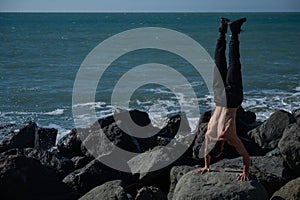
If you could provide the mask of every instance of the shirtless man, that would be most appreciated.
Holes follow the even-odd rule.
[[[243,144],[236,134],[236,123],[235,121],[237,109],[241,104],[243,100],[243,91],[241,69],[239,49],[239,41],[238,36],[241,31],[241,26],[246,20],[246,18],[242,18],[232,22],[229,19],[221,18],[221,23],[219,29],[220,34],[217,43],[215,51],[215,61],[216,67],[215,69],[213,86],[214,90],[214,100],[216,104],[215,110],[208,124],[208,128],[205,137],[204,159],[205,163],[204,168],[198,169],[197,172],[202,174],[210,171],[209,165],[212,156],[218,157],[222,154],[223,148],[225,142],[234,147],[243,158],[243,173],[237,175],[237,180],[245,181],[248,180],[248,176],[250,160],[249,155]],[[226,55],[225,57],[226,43],[225,36],[226,32],[229,24],[232,33],[229,48],[229,66],[227,70]],[[216,73],[218,69],[219,73]]]

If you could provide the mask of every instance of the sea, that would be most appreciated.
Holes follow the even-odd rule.
[[[93,49],[102,42],[122,32],[139,28],[155,27],[173,30],[181,33],[191,38],[200,44],[213,59],[220,17],[226,17],[233,20],[242,17],[247,17],[247,21],[243,26],[243,31],[240,35],[240,49],[242,68],[244,92],[244,100],[242,104],[244,109],[255,112],[259,121],[265,121],[275,110],[282,109],[290,112],[300,107],[300,13],[0,13],[0,124],[15,123],[21,123],[32,120],[42,127],[56,128],[59,132],[59,138],[69,132],[75,126],[72,108],[82,107],[95,111],[97,117],[101,118],[112,114],[118,107],[111,103],[112,94],[116,85],[123,75],[138,66],[151,63],[158,63],[168,66],[177,71],[186,79],[195,92],[200,114],[213,108],[213,95],[208,91],[206,83],[187,60],[173,53],[159,49],[148,48],[136,50],[120,56],[111,63],[99,79],[94,101],[73,105],[74,83],[82,63]],[[137,109],[148,112],[153,123],[159,127],[165,123],[167,115],[181,111],[181,102],[188,104],[190,99],[186,98],[183,94],[175,95],[172,88],[154,82],[141,85],[133,90],[129,81],[122,91],[130,93],[129,109]],[[147,81],[147,76],[159,75],[163,77],[163,72],[157,71],[152,73],[139,73],[135,76],[143,76]],[[198,116],[188,117],[192,129],[196,128]],[[186,87],[175,83],[174,87]],[[230,38],[230,31],[227,35],[227,42]],[[84,122],[85,116],[78,116]],[[111,45],[110,49],[118,47]]]

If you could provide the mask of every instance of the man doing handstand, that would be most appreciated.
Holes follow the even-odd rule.
[[[232,22],[229,19],[221,18],[221,23],[219,29],[220,34],[216,44],[215,55],[215,61],[216,67],[214,73],[213,87],[214,89],[214,99],[216,107],[212,116],[209,122],[205,138],[204,158],[205,164],[204,168],[198,169],[197,172],[202,174],[210,171],[209,165],[212,156],[218,157],[222,153],[225,142],[234,147],[243,158],[243,171],[241,174],[237,174],[237,179],[244,181],[248,180],[248,176],[250,160],[249,155],[243,144],[237,135],[236,130],[236,113],[243,100],[243,92],[241,68],[239,46],[239,36],[242,24],[246,21],[246,18],[242,18]],[[226,45],[225,35],[227,32],[228,25],[229,25],[232,33],[229,46],[229,64],[228,69],[225,55]],[[214,143],[215,147],[211,147]]]

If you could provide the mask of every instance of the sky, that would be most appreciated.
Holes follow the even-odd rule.
[[[0,0],[0,12],[300,12],[300,0]]]

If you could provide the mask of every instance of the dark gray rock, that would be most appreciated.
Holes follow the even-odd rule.
[[[74,163],[75,170],[82,168],[87,165],[87,164],[93,160],[93,158],[92,157],[82,156],[79,156],[75,157],[71,158],[71,159]]]
[[[289,167],[294,170],[299,170],[300,172],[300,122],[298,122],[288,126],[284,131],[283,135],[279,143],[279,147],[280,151]]]
[[[53,128],[43,128],[39,127],[36,135],[35,136],[35,148],[43,149],[46,150],[54,146],[55,146],[56,142],[56,138],[57,136],[58,130]]]
[[[175,166],[171,169],[170,174],[170,187],[168,195],[168,200],[172,200],[175,188],[178,181],[182,176],[189,172],[198,168],[201,168],[198,166]]]
[[[85,135],[82,150],[86,156],[92,156],[97,157],[103,155],[109,154],[115,151],[117,147],[130,152],[139,153],[148,151],[159,145],[166,145],[170,143],[177,133],[183,134],[184,133],[188,133],[190,129],[187,118],[184,113],[179,113],[168,116],[168,121],[166,126],[160,130],[152,125],[149,117],[147,113],[136,110],[127,111],[125,110],[120,110],[113,115],[99,120],[87,128],[80,131],[84,132],[78,135]],[[130,157],[125,159],[131,159]]]
[[[104,155],[110,154],[113,152],[117,151],[117,147],[122,149],[126,151],[137,153],[140,152],[140,147],[138,142],[131,136],[126,133],[119,127],[120,123],[124,123],[122,122],[114,122],[102,128],[96,129],[94,126],[92,130],[88,131],[89,133],[85,140],[83,141],[82,146],[82,152],[84,152],[86,156],[90,156],[97,157]]]
[[[168,115],[168,121],[166,126],[164,127],[159,135],[169,138],[174,138],[178,133],[183,134],[190,133],[191,131],[188,120],[185,113],[183,112],[179,112],[181,113],[176,113]]]
[[[202,174],[196,174],[194,170],[189,172],[180,178],[176,186],[174,191],[173,200],[182,200],[189,199],[193,200],[200,199],[254,199],[258,200],[263,199],[265,200],[268,199],[268,195],[265,189],[261,184],[254,180],[246,181],[240,181],[236,180],[236,169],[221,168],[222,169],[208,173]]]
[[[274,112],[263,124],[253,130],[249,132],[248,131],[248,136],[254,141],[262,148],[265,150],[269,151],[274,149],[277,147],[278,143],[282,136],[285,128],[290,124],[296,122],[296,120],[293,115],[288,112],[281,110],[277,110],[279,111]]]
[[[38,149],[30,148],[26,148],[24,149],[12,149],[2,153],[2,155],[8,155],[25,156],[29,158],[33,158],[37,160],[44,166],[48,168],[53,170],[56,174],[58,178],[62,179],[68,174],[74,171],[74,163],[70,159],[66,158],[54,153]]]
[[[281,156],[274,152],[273,156],[255,157],[251,157],[251,162],[252,164],[250,168],[250,176],[255,180],[264,186],[267,192],[269,197],[271,197],[273,193],[277,190],[287,182],[286,171],[287,170],[284,164],[282,156]],[[168,199],[172,199],[174,190],[177,183],[180,178],[185,174],[190,171],[194,171],[200,166],[179,166],[177,167],[173,167],[171,171],[171,181],[170,190],[168,195]],[[211,170],[219,171],[221,169],[227,168],[231,168],[238,171],[242,171],[242,157],[232,159],[225,159],[216,163],[211,165]],[[277,155],[279,156],[274,156],[274,154]]]
[[[35,136],[38,129],[36,123],[32,122],[28,122],[20,125],[10,124],[0,126],[0,153],[8,150],[14,148],[19,148],[34,147],[35,140]]]
[[[285,178],[284,175],[285,167],[284,162],[282,156],[263,156],[259,157],[250,157],[251,163],[250,169],[258,170],[264,172],[270,173],[275,175],[279,177]],[[221,168],[234,166],[232,167],[238,167],[242,169],[243,162],[242,161],[242,157],[238,157],[240,158],[230,159],[225,159],[217,163],[211,165],[211,169],[216,169]]]
[[[156,136],[152,136],[159,132],[159,129],[152,126],[151,121],[147,113],[136,110],[118,110],[117,112],[110,116],[100,119],[86,129],[81,130],[86,137],[84,139],[82,150],[88,157],[92,155],[95,157],[108,154],[114,151],[118,147],[122,149],[130,152],[139,153],[150,149],[157,146]],[[134,137],[139,136],[141,137]]]
[[[146,186],[148,187],[144,187],[139,190],[138,191],[135,200],[167,200],[167,198],[165,194],[158,188],[151,186]]]
[[[95,159],[88,164],[86,166],[71,173],[63,179],[63,182],[77,191],[82,195],[86,193],[95,187],[105,183],[109,181],[116,180],[122,180],[126,183],[131,182],[133,178],[132,178],[131,174],[130,174],[113,169],[105,165],[101,162],[99,160]],[[100,159],[105,159],[103,158],[97,158]],[[117,162],[121,162],[121,159],[120,161]],[[116,162],[118,161],[113,161]]]
[[[78,198],[78,194],[63,184],[60,180],[56,178],[54,171],[51,170],[40,164],[37,160],[23,156],[18,156],[12,155],[6,156],[0,155],[0,178],[1,198],[2,200],[19,199],[24,199],[41,200],[39,199],[50,200],[54,199],[61,200],[74,199]]]
[[[59,151],[64,157],[71,158],[77,156],[82,156],[83,154],[81,150],[81,142],[82,144],[81,138],[79,135],[79,131],[76,129],[72,129],[69,134],[66,135],[59,140],[57,144],[57,147]]]
[[[251,157],[250,177],[254,179],[264,186],[267,192],[269,197],[271,197],[273,193],[281,187],[287,182],[286,174],[286,168],[284,164],[282,156],[264,156],[262,157]],[[242,169],[242,158],[237,158],[235,159],[231,159],[223,160],[219,162],[212,165],[211,168],[213,170],[218,170],[224,168]]]
[[[199,161],[192,158],[184,155],[180,155],[180,152],[185,152],[179,149],[183,147],[178,144],[176,147],[158,147],[148,152],[142,153],[128,161],[128,164],[133,174],[139,174],[139,181],[145,185],[149,185],[154,186],[160,188],[166,195],[169,191],[170,179],[170,171],[173,166],[188,165],[195,165],[199,163]]]
[[[300,119],[300,109],[295,109],[297,110],[293,110],[292,113],[295,118],[299,123]]]
[[[130,195],[126,193],[123,187],[124,187],[124,183],[120,180],[113,180],[115,181],[110,181],[103,184],[94,188],[79,199],[80,200],[94,200],[98,199],[109,200],[129,200],[133,199]]]
[[[203,148],[202,145],[205,140],[205,136],[207,129],[207,127],[208,123],[200,123],[197,127],[196,132],[196,136],[194,141],[192,145],[193,145],[193,156],[195,159],[199,159],[203,158],[203,150],[201,151],[201,147],[203,149]]]
[[[300,198],[300,177],[298,178],[293,180],[289,182],[281,188],[276,192],[274,194],[271,199],[272,200],[299,200]]]

